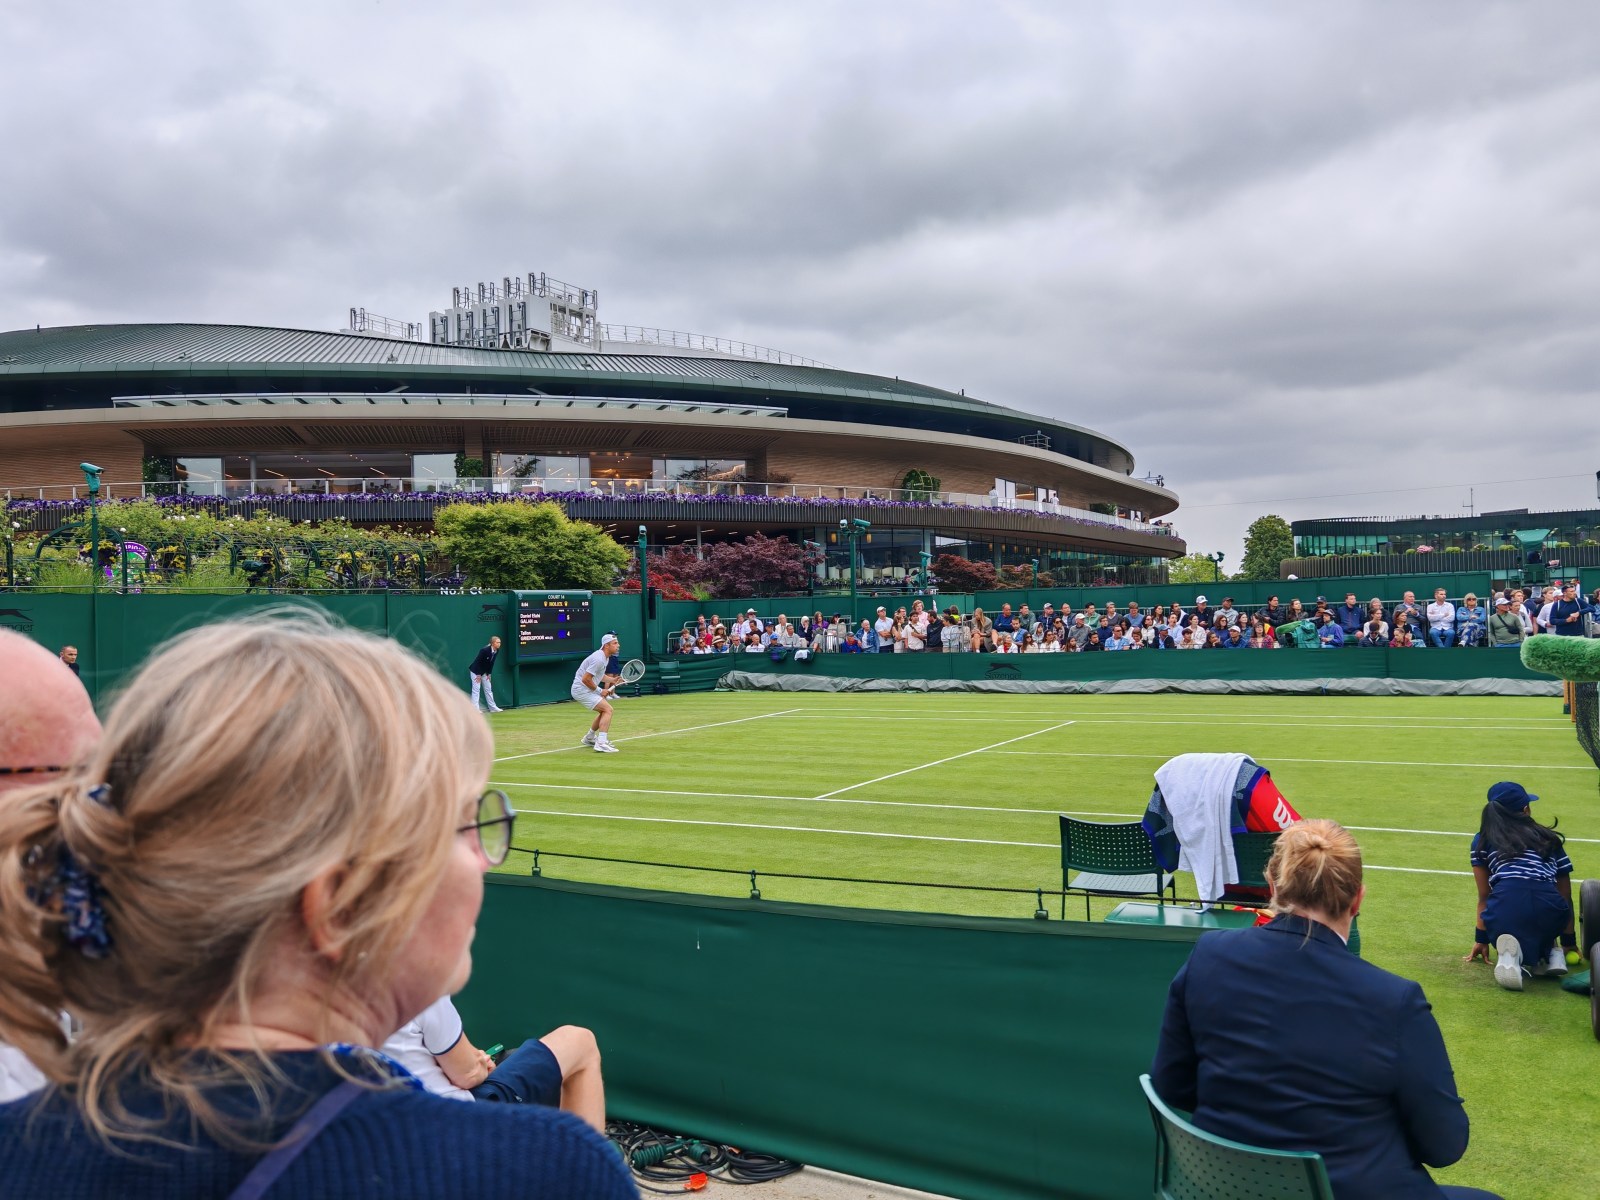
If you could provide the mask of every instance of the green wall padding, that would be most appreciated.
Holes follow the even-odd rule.
[[[474,1043],[514,1045],[564,1022],[588,1026],[599,1036],[610,1113],[872,1179],[974,1200],[1067,1197],[1119,1200],[1148,1194],[1154,1145],[1150,1120],[1136,1079],[1153,1056],[1168,983],[1188,954],[1194,933],[1079,922],[979,919],[724,899],[491,875],[474,943],[474,978],[457,1000]]]

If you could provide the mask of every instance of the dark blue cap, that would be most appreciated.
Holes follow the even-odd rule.
[[[1528,793],[1522,785],[1514,782],[1500,782],[1492,786],[1488,791],[1487,797],[1490,802],[1495,803],[1513,812],[1521,812],[1531,803],[1540,799],[1537,795]]]

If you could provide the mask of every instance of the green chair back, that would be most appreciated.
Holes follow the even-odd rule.
[[[1283,1151],[1254,1147],[1210,1134],[1193,1126],[1184,1115],[1169,1107],[1155,1092],[1148,1074],[1139,1076],[1149,1106],[1156,1133],[1154,1197],[1163,1200],[1335,1200],[1322,1158],[1314,1152]]]
[[[1087,919],[1089,896],[1093,894],[1132,896],[1153,895],[1159,900],[1166,889],[1175,889],[1175,880],[1164,876],[1155,859],[1149,836],[1139,822],[1113,823],[1088,822],[1064,815],[1059,815],[1063,877],[1063,915],[1067,890],[1084,893]],[[1072,871],[1081,873],[1072,879]]]
[[[1239,876],[1238,887],[1267,888],[1265,870],[1279,836],[1278,831],[1268,832],[1249,832],[1234,834],[1232,839],[1235,858]]]

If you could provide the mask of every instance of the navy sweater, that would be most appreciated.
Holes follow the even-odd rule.
[[[635,1199],[638,1193],[617,1151],[577,1117],[544,1107],[451,1100],[406,1087],[393,1086],[360,1095],[302,1152],[268,1194],[305,1200],[405,1200],[410,1197]],[[146,1143],[121,1143],[112,1151],[87,1133],[75,1108],[50,1092],[0,1106],[0,1189],[7,1198],[159,1200],[174,1196],[225,1199],[260,1157],[221,1147],[181,1116],[167,1121],[163,1132],[186,1143],[183,1149]],[[305,1107],[339,1080],[317,1052],[276,1055],[292,1084],[274,1095],[272,1137],[282,1136]],[[133,1111],[154,1117],[160,1110],[156,1094],[135,1084],[125,1091]],[[246,1112],[241,1088],[218,1089],[217,1098],[225,1109]]]

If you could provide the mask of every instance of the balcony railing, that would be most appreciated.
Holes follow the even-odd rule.
[[[307,478],[264,477],[253,480],[186,481],[109,483],[102,485],[101,498],[111,500],[159,499],[178,496],[235,500],[256,497],[362,495],[414,499],[499,495],[537,498],[541,496],[658,499],[701,497],[712,500],[819,501],[965,507],[1034,513],[1161,536],[1178,536],[1168,524],[1147,522],[1044,501],[999,499],[995,496],[942,490],[871,487],[852,485],[735,480],[589,479],[462,477],[450,479],[415,477],[317,477]],[[5,489],[0,494],[6,501],[71,502],[88,498],[84,484]]]
[[[602,323],[599,327],[602,349],[607,341],[705,351],[737,358],[808,367],[826,367],[827,364],[767,347],[736,340],[661,328]]]

